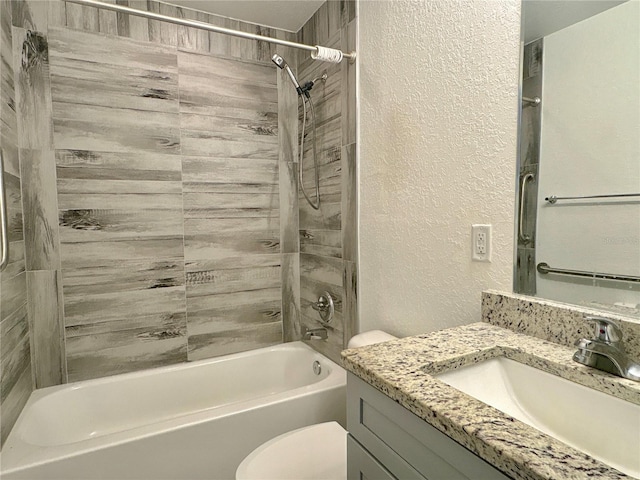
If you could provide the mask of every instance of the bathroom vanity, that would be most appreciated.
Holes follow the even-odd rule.
[[[422,480],[426,479],[475,480],[508,480],[508,478],[492,466],[439,431],[362,380],[350,373],[347,382],[347,412],[349,436],[347,440],[348,472],[348,479],[409,479]]]
[[[575,349],[485,323],[484,322],[397,340],[343,352],[343,363],[348,372],[348,478],[475,479],[547,479],[588,478],[627,479],[640,477],[640,383],[616,377],[574,362],[572,358]],[[539,379],[528,381],[531,394],[570,396],[567,407],[553,401],[547,434],[519,420],[516,415],[509,414],[453,387],[436,377],[441,374],[501,359],[523,368],[534,367],[535,371],[558,381],[565,386],[558,387]],[[574,421],[572,415],[580,410],[581,398],[592,393],[601,396],[602,410],[585,399],[584,414],[593,416],[594,422]],[[624,406],[624,422],[614,416]],[[609,422],[613,424],[609,434],[601,429]],[[592,438],[592,445],[582,443],[582,438]],[[485,383],[486,376],[482,372],[480,384]],[[565,387],[569,393],[556,391]],[[589,428],[597,429],[591,436]]]

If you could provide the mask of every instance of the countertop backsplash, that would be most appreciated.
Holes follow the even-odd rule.
[[[620,327],[623,333],[623,340],[625,351],[632,359],[640,360],[640,320],[631,317],[575,305],[571,305],[524,295],[487,290],[482,295],[482,321],[500,327],[562,345],[573,347],[576,340],[583,338],[594,338],[594,324],[584,319],[585,315],[597,315],[615,321]]]

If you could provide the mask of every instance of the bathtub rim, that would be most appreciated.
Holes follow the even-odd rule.
[[[10,433],[0,453],[0,474],[5,475],[52,462],[65,459],[117,445],[138,441],[161,433],[187,428],[221,418],[257,409],[267,405],[273,405],[323,392],[342,388],[346,390],[346,371],[341,366],[303,342],[297,341],[206,359],[159,367],[48,387],[33,391]],[[235,358],[249,357],[258,353],[283,350],[301,350],[309,352],[330,366],[332,372],[318,382],[269,395],[189,413],[152,423],[100,436],[71,443],[47,446],[38,446],[27,442],[20,436],[21,428],[30,406],[39,400],[62,390],[77,390],[88,384],[108,384],[120,380],[157,375],[167,372],[201,367],[214,363],[226,362]]]

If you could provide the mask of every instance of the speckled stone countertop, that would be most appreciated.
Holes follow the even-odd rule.
[[[572,360],[574,349],[484,323],[468,325],[355,349],[344,350],[342,355],[345,368],[511,477],[524,480],[555,479],[628,479],[632,478],[573,448],[447,385],[431,376],[461,366],[501,355],[640,405],[640,383],[620,378],[580,365]]]

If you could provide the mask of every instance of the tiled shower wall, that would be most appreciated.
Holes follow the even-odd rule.
[[[300,337],[300,323],[313,326],[317,320],[310,303],[326,289],[336,298],[337,314],[326,341],[312,341],[312,345],[335,359],[355,326],[356,291],[355,244],[355,66],[312,63],[302,55],[299,76],[304,79],[326,68],[331,78],[313,91],[317,109],[322,205],[319,213],[298,205],[296,149],[298,124],[276,111],[295,112],[297,100],[287,78],[278,75],[268,59],[276,50],[296,65],[296,51],[57,1],[24,1],[2,2],[2,139],[8,175],[12,241],[11,265],[2,275],[2,437],[3,441],[34,385],[40,387],[254,348]],[[355,43],[355,1],[328,1],[298,34],[301,40],[353,50]],[[198,19],[228,27],[294,40],[297,35],[153,2],[118,1],[131,7]],[[304,177],[310,179],[308,151]]]
[[[25,244],[23,224],[23,210],[21,188],[22,182],[19,159],[19,148],[23,146],[19,142],[14,75],[12,59],[12,18],[11,5],[8,0],[1,0],[0,8],[0,137],[4,166],[4,175],[6,190],[10,255],[7,267],[0,275],[0,409],[2,417],[0,424],[0,445],[4,442],[33,388],[27,298],[27,277],[25,261]]]
[[[276,71],[269,59],[274,50],[271,45],[203,32],[61,2],[15,2],[12,10],[22,19],[27,15],[36,20],[12,28],[17,85],[18,122],[29,149],[20,152],[22,169],[31,181],[22,183],[25,209],[28,290],[32,307],[32,353],[37,387],[209,357],[282,342],[282,289],[297,272],[281,275],[280,232],[280,195]],[[152,2],[131,2],[130,6],[177,16],[189,16],[225,26],[294,40],[295,35]]]
[[[317,115],[317,157],[319,168],[321,205],[319,210],[314,210],[299,192],[300,273],[301,323],[312,328],[321,326],[318,313],[311,306],[325,290],[333,296],[336,307],[335,319],[327,325],[328,341],[311,340],[310,344],[335,361],[339,361],[341,351],[355,331],[357,315],[357,279],[356,132],[356,66],[344,60],[340,65],[314,61],[305,52],[300,52],[298,59],[298,74],[301,83],[319,77],[326,72],[328,76],[326,83],[317,82],[311,93]],[[354,0],[324,3],[298,33],[298,42],[314,45],[319,44],[349,52],[356,50],[356,6]],[[314,191],[314,175],[312,151],[312,131],[307,128],[305,145],[303,174],[306,191],[313,199]]]

